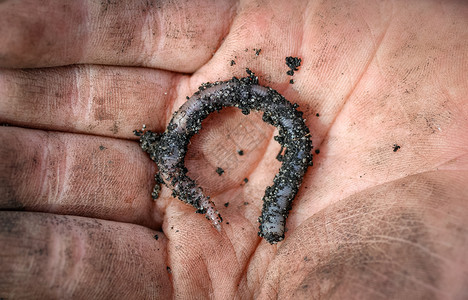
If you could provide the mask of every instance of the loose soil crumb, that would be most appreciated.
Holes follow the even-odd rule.
[[[216,170],[216,174],[217,172],[220,177],[224,172],[225,172],[222,168],[218,167]]]
[[[288,56],[290,57],[285,57],[286,65],[291,69],[287,71],[287,74],[291,76],[294,75],[294,71],[298,71],[298,68],[301,64],[301,58]]]

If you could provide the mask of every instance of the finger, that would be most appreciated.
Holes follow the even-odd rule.
[[[60,214],[72,214],[144,225],[153,228],[160,228],[162,214],[150,197],[154,181],[155,166],[134,142],[98,137],[7,127],[0,127],[0,150],[2,159],[0,163],[0,191],[3,196],[0,200],[0,209],[50,212]]]
[[[71,216],[60,216],[51,214],[20,212],[0,212],[0,294],[2,298],[71,299],[96,298],[169,298],[171,294],[171,286],[167,269],[166,238],[161,234],[140,226]]]
[[[26,127],[72,132],[128,138],[133,137],[132,131],[141,128],[142,124],[153,130],[162,131],[171,113],[172,99],[176,97],[177,93],[175,89],[180,77],[172,73],[141,68],[106,67],[94,66],[73,66],[73,67],[20,70],[0,70],[0,122]]]
[[[136,66],[148,66],[182,72],[191,72],[210,59],[225,35],[234,12],[233,1],[160,1],[156,3],[149,1],[114,2],[110,1],[67,1],[49,0],[41,3],[41,9],[37,9],[37,3],[33,1],[3,1],[0,5],[0,35],[3,39],[0,43],[0,67],[44,67],[83,63]]]

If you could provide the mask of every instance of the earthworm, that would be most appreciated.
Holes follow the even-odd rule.
[[[260,224],[258,234],[272,244],[276,243],[284,239],[285,223],[293,201],[308,167],[312,164],[312,144],[309,131],[302,116],[302,112],[297,110],[298,105],[291,103],[275,90],[258,84],[258,79],[253,73],[249,73],[249,77],[239,78],[234,77],[230,80],[202,84],[197,92],[184,103],[174,114],[165,132],[161,134],[146,131],[143,135],[139,131],[141,146],[157,164],[159,171],[156,177],[158,183],[163,183],[173,191],[173,196],[195,207],[198,213],[204,213],[207,219],[211,221],[216,229],[220,230],[222,219],[209,196],[204,195],[202,189],[188,176],[184,161],[190,138],[200,130],[202,121],[211,113],[220,110],[224,107],[238,107],[246,116],[252,110],[263,112],[262,120],[278,128],[279,132],[275,139],[285,151],[277,157],[282,161],[282,165],[274,178],[272,186],[267,187],[263,199],[262,213],[258,220]],[[158,192],[156,187],[154,194]]]

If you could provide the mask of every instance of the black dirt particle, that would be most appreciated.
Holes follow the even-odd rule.
[[[320,149],[316,149],[315,151],[316,152],[314,153],[318,155],[320,153]]]
[[[292,84],[294,84],[294,80],[292,79],[290,79],[289,83]]]
[[[154,201],[155,200],[159,198],[159,194],[161,190],[161,185],[163,182],[161,178],[160,178],[158,174],[155,174],[155,181],[156,183],[151,194],[151,195]]]
[[[393,147],[393,152],[396,152],[402,147],[397,144],[394,144]]]
[[[172,272],[171,268],[168,266],[166,268],[168,273],[171,274]]]
[[[254,49],[256,48],[252,49],[255,51],[255,55],[258,56],[259,56],[259,55],[261,51],[261,49]]]
[[[219,166],[216,170],[216,174],[217,172],[220,177],[225,171],[220,167]]]
[[[248,183],[248,178],[245,178],[243,179],[244,183]]]
[[[224,206],[227,208],[229,206],[229,202],[225,202],[227,203],[224,203]]]
[[[100,145],[99,148],[101,151],[107,149],[107,148],[102,145]]]
[[[242,156],[243,154],[244,156],[244,151],[243,150],[239,150],[237,151],[238,155]]]
[[[159,239],[159,237],[156,233],[156,235],[154,235],[154,239],[157,240]]]
[[[301,58],[288,56],[290,57],[285,57],[286,65],[291,69],[286,73],[291,76],[294,75],[294,71],[298,71],[298,68],[301,64]]]
[[[316,117],[319,117],[320,116],[319,113],[316,113]]]
[[[230,65],[231,66],[235,65],[236,64],[234,60],[231,60]]]

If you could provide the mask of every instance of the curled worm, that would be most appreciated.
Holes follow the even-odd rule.
[[[173,191],[173,195],[196,208],[198,213],[204,213],[219,231],[222,219],[211,200],[193,180],[187,176],[187,170],[184,164],[185,157],[190,138],[200,130],[202,121],[211,113],[220,110],[224,107],[238,107],[246,116],[252,110],[262,111],[264,121],[278,128],[280,134],[274,138],[286,150],[277,157],[283,162],[279,172],[274,178],[272,186],[267,187],[263,200],[262,214],[259,218],[260,225],[258,234],[272,244],[279,242],[284,238],[285,224],[293,200],[302,181],[304,175],[312,161],[311,151],[312,147],[309,130],[305,124],[302,113],[296,109],[299,105],[291,103],[275,90],[258,85],[258,78],[252,75],[239,79],[235,77],[228,81],[203,84],[195,94],[187,100],[173,116],[164,134],[157,134],[147,130],[140,138],[141,146],[158,165],[159,173],[156,177],[159,183],[163,183]]]

